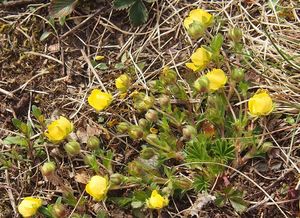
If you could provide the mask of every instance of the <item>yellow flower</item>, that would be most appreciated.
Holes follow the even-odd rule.
[[[105,109],[106,108],[111,104],[112,100],[112,95],[110,93],[102,92],[102,91],[98,89],[93,89],[89,97],[88,98],[88,102],[96,111],[100,111]]]
[[[119,76],[115,81],[116,88],[122,93],[125,93],[128,89],[130,85],[131,79],[127,74],[122,74],[124,75]]]
[[[66,118],[62,116],[61,115],[59,119],[54,121],[49,125],[45,134],[48,138],[51,141],[55,143],[56,143],[63,140],[64,139],[72,132],[73,128],[73,124]]]
[[[227,81],[227,77],[224,72],[223,70],[219,69],[213,69],[213,70],[207,73],[206,76],[208,78],[209,82],[209,90],[211,91],[215,91],[221,88],[225,85]]]
[[[191,59],[192,63],[186,63],[186,66],[194,71],[194,72],[204,70],[206,68],[210,61],[211,56],[210,52],[205,49],[206,48],[201,47],[196,50],[196,52],[191,55]]]
[[[35,215],[37,212],[38,208],[42,206],[42,200],[38,198],[30,197],[25,197],[21,202],[18,207],[18,210],[21,215],[26,218]]]
[[[258,90],[253,97],[250,98],[248,103],[248,107],[251,115],[256,116],[263,116],[267,115],[271,113],[273,109],[273,102],[267,90]]]
[[[88,183],[85,188],[86,192],[90,195],[97,201],[103,200],[105,198],[108,188],[108,183],[107,179],[101,176],[93,176]]]
[[[184,19],[184,26],[187,30],[189,35],[194,38],[196,39],[200,38],[203,34],[206,28],[212,24],[213,20],[213,16],[204,10],[202,9],[196,9],[191,11],[190,10],[189,16]]]
[[[157,191],[158,190],[153,190],[150,198],[146,200],[147,207],[151,209],[160,209],[168,205],[169,201],[166,197],[162,197]]]

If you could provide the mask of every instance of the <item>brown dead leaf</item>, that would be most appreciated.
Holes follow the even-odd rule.
[[[83,170],[78,173],[76,173],[75,177],[75,181],[82,184],[87,184],[89,180],[90,177],[89,176],[86,172],[86,171]]]

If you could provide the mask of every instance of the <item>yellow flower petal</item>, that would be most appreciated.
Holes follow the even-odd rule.
[[[96,55],[94,59],[97,61],[99,61],[105,58],[104,56],[98,55],[97,57]]]
[[[38,208],[42,206],[42,200],[38,198],[30,197],[25,197],[21,202],[18,207],[18,210],[21,215],[26,218],[29,217],[34,216],[37,212]]]
[[[59,142],[66,138],[73,130],[73,124],[66,118],[62,116],[61,115],[59,119],[54,121],[49,125],[48,125],[47,129],[45,133],[45,136],[48,137],[49,140],[55,143]]]
[[[127,74],[122,74],[124,75],[119,76],[115,81],[116,88],[122,93],[127,92],[128,89],[130,85],[131,79]]]
[[[185,64],[186,66],[187,67],[195,72],[198,71],[199,68],[194,64],[192,63],[187,63]]]
[[[100,111],[105,109],[106,108],[111,104],[112,100],[112,95],[110,93],[102,92],[102,91],[98,89],[94,89],[91,93],[89,97],[88,98],[88,102],[96,111]]]
[[[202,48],[198,48],[195,53],[192,54],[191,57],[192,62],[198,67],[198,70],[202,70],[206,68],[210,61],[210,54],[205,48],[201,47]]]
[[[213,16],[211,14],[206,11],[202,9],[195,9],[191,11],[189,15],[192,19],[198,21],[203,25],[207,27],[207,26],[211,25],[211,24],[213,20]]]
[[[158,190],[153,190],[150,198],[148,199],[147,199],[146,203],[148,208],[153,209],[160,209],[168,205],[169,202],[167,198],[162,197],[157,191]]]
[[[272,99],[268,93],[267,90],[258,90],[254,96],[249,99],[248,106],[249,110],[251,115],[256,116],[264,116],[270,114],[273,110],[273,103]]]
[[[223,70],[219,69],[213,69],[213,70],[206,74],[207,79],[208,77],[209,83],[209,90],[211,91],[215,91],[221,88],[225,85],[227,81],[227,77],[224,72]]]
[[[99,201],[105,198],[108,188],[108,183],[107,179],[101,176],[93,176],[88,183],[85,188],[86,192],[90,195],[97,201]]]

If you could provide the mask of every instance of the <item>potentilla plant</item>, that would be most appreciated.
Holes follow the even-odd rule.
[[[88,152],[83,155],[81,151],[82,144],[69,136],[75,130],[72,122],[67,117],[61,116],[57,119],[47,123],[39,108],[33,107],[33,114],[38,122],[44,140],[55,145],[63,145],[68,158],[79,157],[93,171],[93,175],[85,183],[83,198],[77,199],[71,189],[68,196],[47,207],[42,206],[42,201],[35,197],[26,197],[20,203],[18,208],[20,213],[25,217],[34,215],[39,211],[45,214],[67,214],[67,207],[75,208],[79,203],[108,201],[113,202],[123,207],[131,207],[134,213],[138,213],[141,217],[147,212],[158,214],[170,205],[169,199],[187,191],[206,192],[215,184],[216,204],[221,206],[229,202],[237,212],[242,212],[246,209],[247,205],[243,198],[243,192],[234,187],[229,181],[224,185],[218,178],[225,178],[231,172],[226,166],[238,167],[250,158],[267,151],[264,147],[259,147],[257,138],[253,131],[256,123],[272,113],[274,109],[274,103],[268,90],[259,89],[254,94],[248,91],[249,86],[245,78],[246,71],[240,67],[232,66],[225,61],[221,54],[223,42],[227,43],[226,39],[219,32],[210,38],[206,32],[208,28],[213,28],[214,19],[213,15],[202,9],[193,9],[184,20],[183,25],[189,35],[194,41],[202,37],[201,46],[195,48],[186,64],[176,71],[170,66],[165,66],[157,79],[148,82],[149,90],[134,90],[132,85],[133,80],[127,72],[119,76],[115,81],[115,91],[110,92],[97,89],[92,89],[86,101],[97,115],[108,108],[116,101],[111,93],[115,92],[122,99],[127,96],[137,117],[136,122],[132,123],[123,119],[119,121],[114,130],[123,137],[127,137],[128,143],[134,142],[142,146],[134,148],[140,152],[124,167],[122,172],[117,172],[114,166],[114,153],[111,149],[106,150],[100,147],[101,142],[98,136],[90,136],[87,140],[86,144]],[[27,147],[29,155],[33,156],[32,130],[30,125],[16,119],[12,121],[22,135],[15,137],[8,137],[4,142],[11,145],[15,144]],[[55,163],[48,161],[40,168],[44,177],[66,189],[55,173],[57,169]],[[235,46],[243,49],[241,45],[242,33],[237,29],[231,29],[229,35]],[[125,196],[110,196],[111,190],[121,190],[128,187],[134,189]],[[239,61],[243,64],[243,58]],[[180,78],[185,78],[183,82]],[[234,105],[239,102],[239,106]]]

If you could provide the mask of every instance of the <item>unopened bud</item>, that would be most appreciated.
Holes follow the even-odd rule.
[[[229,30],[228,35],[231,40],[235,42],[240,42],[242,38],[243,34],[241,29],[239,28],[235,28],[237,27],[230,29]]]
[[[152,122],[156,122],[158,119],[158,115],[157,111],[156,111],[152,109],[150,109],[150,111],[149,109],[145,115],[145,117],[148,121]]]
[[[87,155],[89,154],[85,155],[83,159],[85,164],[87,165],[91,165],[95,160],[96,162],[95,156],[91,155]]]
[[[147,135],[145,140],[150,144],[152,145],[156,145],[159,144],[159,139],[157,135],[155,134],[151,134]]]
[[[120,185],[122,183],[124,175],[123,177],[123,175],[118,173],[115,173],[111,175],[110,178],[110,182],[115,185]]]
[[[232,80],[237,81],[235,82],[239,82],[243,80],[245,75],[244,73],[244,69],[240,68],[234,68],[231,75]]]
[[[166,196],[170,195],[172,191],[173,190],[169,187],[164,187],[162,190],[162,194]]]
[[[196,128],[190,125],[188,125],[184,127],[182,131],[183,133],[183,137],[186,139],[190,139],[196,136],[197,134],[197,130],[195,129]]]
[[[140,120],[139,118],[138,124],[141,128],[146,129],[148,127],[149,123],[149,121],[143,118],[141,118]]]
[[[205,29],[203,25],[200,24],[202,23],[196,22],[195,21],[191,24],[190,24],[188,29],[187,30],[188,34],[194,39],[199,39],[202,35],[203,37],[203,35],[205,31]]]
[[[67,209],[66,208],[63,204],[57,203],[55,205],[54,203],[53,210],[53,214],[55,218],[62,218],[66,217],[67,213]]]
[[[67,153],[69,156],[73,156],[79,154],[80,152],[80,144],[76,141],[70,141],[72,142],[67,142],[69,143],[65,144],[64,148]]]
[[[54,162],[46,162],[46,164],[45,162],[41,168],[41,171],[44,176],[47,177],[53,175],[54,171],[55,173],[56,167],[56,166]]]
[[[127,132],[129,128],[129,124],[125,122],[120,122],[117,126],[117,131],[120,133],[126,133]]]
[[[152,158],[156,153],[155,153],[154,149],[147,147],[142,150],[140,155],[141,157],[142,158],[147,160]]]
[[[143,134],[143,130],[140,126],[132,125],[129,129],[128,133],[131,138],[135,140],[140,139],[143,137],[144,133]]]
[[[89,137],[87,141],[87,145],[90,149],[94,150],[98,149],[100,145],[100,141],[98,137],[94,136],[90,136],[92,137]]]
[[[170,100],[169,96],[165,95],[162,95],[158,100],[159,103],[161,107],[165,107],[169,105],[170,101]]]
[[[165,67],[162,72],[160,76],[160,80],[165,84],[167,85],[170,84],[176,83],[177,78],[177,74],[173,69],[172,71],[169,67]]]
[[[201,76],[201,77],[197,79],[194,83],[194,88],[199,92],[207,92],[208,90],[209,85],[209,81],[207,77],[205,76]]]
[[[273,143],[271,142],[264,142],[261,146],[259,150],[263,152],[267,152],[273,147]]]

